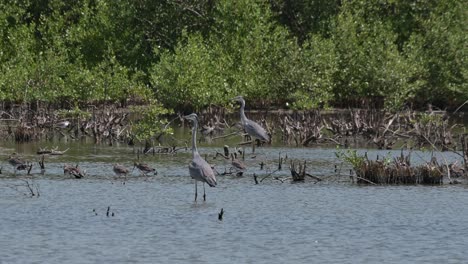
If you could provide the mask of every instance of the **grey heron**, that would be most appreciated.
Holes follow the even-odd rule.
[[[266,130],[257,123],[251,120],[246,117],[244,111],[245,105],[245,101],[242,96],[238,96],[231,99],[233,100],[241,103],[240,112],[240,114],[242,126],[247,133],[253,138],[257,138],[261,141],[269,142],[271,137],[267,134]]]
[[[216,179],[215,174],[212,168],[200,155],[197,149],[196,142],[196,136],[198,125],[198,116],[194,113],[183,117],[192,122],[192,160],[189,166],[189,173],[191,177],[195,180],[195,202],[197,199],[197,181],[203,182],[204,191],[203,198],[205,202],[206,200],[205,188],[204,183],[207,183],[211,187],[215,187],[217,183]]]

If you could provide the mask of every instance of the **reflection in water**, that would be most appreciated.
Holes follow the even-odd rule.
[[[468,193],[463,186],[356,186],[349,183],[347,166],[342,167],[342,176],[315,184],[312,180],[297,184],[268,179],[255,186],[252,174],[265,175],[277,169],[278,156],[307,161],[309,172],[321,177],[334,175],[334,165],[339,163],[333,149],[272,147],[258,148],[254,156],[246,149],[245,161],[247,168],[243,177],[218,176],[218,186],[210,189],[210,200],[193,202],[193,182],[188,175],[187,166],[191,158],[189,151],[183,151],[175,155],[141,156],[141,161],[158,170],[157,176],[144,177],[136,170],[129,174],[126,181],[114,178],[112,169],[115,162],[131,167],[136,159],[133,149],[124,145],[111,147],[73,142],[66,142],[70,150],[63,156],[50,156],[45,159],[46,174],[32,176],[42,195],[38,198],[30,198],[14,187],[25,176],[11,177],[12,169],[4,160],[1,164],[4,173],[0,179],[0,263],[111,263],[115,262],[160,263],[436,263],[462,263],[466,258],[464,253],[468,238],[468,232],[462,219],[468,218],[468,208],[456,202],[468,200]],[[39,159],[35,152],[41,144],[4,145],[1,150],[5,154],[16,151],[32,162]],[[208,162],[215,165],[219,172],[232,165],[230,159],[213,158],[216,150],[222,151],[221,146],[207,147],[199,149],[201,155],[208,154]],[[79,180],[62,174],[64,163],[78,164],[87,176]],[[413,164],[430,159],[432,152],[412,152]],[[392,155],[400,155],[399,151],[371,151],[369,157]],[[288,160],[281,170],[273,174],[279,177],[289,177]],[[218,220],[220,209],[224,208],[223,222]],[[448,160],[458,158],[453,154],[445,153]],[[106,214],[109,205],[114,217]],[[38,173],[40,167],[36,166],[32,173]],[[260,171],[260,162],[267,164]],[[56,143],[47,147],[60,145]]]

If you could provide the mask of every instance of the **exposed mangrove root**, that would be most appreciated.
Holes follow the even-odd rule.
[[[449,125],[449,115],[443,111],[437,112],[432,111],[424,113],[407,110],[395,113],[390,113],[383,110],[373,109],[352,109],[344,111],[337,111],[333,113],[322,114],[319,110],[302,112],[284,113],[279,113],[277,118],[279,122],[283,141],[298,146],[308,146],[312,144],[331,143],[342,146],[348,147],[349,143],[349,139],[362,139],[368,142],[372,142],[378,149],[392,149],[398,140],[408,140],[414,143],[418,147],[427,146],[429,141],[443,150],[447,150],[454,149],[454,143],[453,139],[454,129],[457,125]]]
[[[464,173],[467,174],[468,174],[468,134],[463,134],[461,137],[461,143],[463,152],[464,168]]]
[[[411,152],[405,157],[402,152],[400,157],[393,158],[393,161],[375,159],[377,160],[369,160],[366,155],[361,162],[357,162],[353,168],[356,174],[356,183],[361,184],[425,184],[429,185],[442,184],[444,176],[444,166],[439,165],[436,159],[434,158],[424,164],[414,167],[410,163]]]
[[[41,170],[40,174],[43,175],[45,174],[45,160],[44,162],[45,156],[43,155],[42,154],[41,158],[38,163],[39,163],[40,168]]]
[[[129,130],[128,115],[128,110],[123,111],[114,105],[103,105],[101,109],[91,106],[83,110],[74,111],[64,110],[55,110],[47,106],[19,105],[11,105],[8,112],[6,111],[1,112],[2,122],[7,124],[7,130],[0,130],[0,134],[12,135],[16,142],[28,142],[33,140],[46,139],[50,139],[58,134],[62,137],[68,137],[75,139],[85,136],[93,137],[96,143],[107,141],[111,144],[115,140],[124,141],[128,141],[131,135]]]
[[[305,159],[302,165],[299,161],[297,165],[296,165],[295,161],[291,161],[290,164],[290,169],[293,183],[294,182],[300,182],[304,181],[306,176],[310,177],[317,181],[317,182],[322,180],[321,178],[314,176],[306,172],[307,165]]]

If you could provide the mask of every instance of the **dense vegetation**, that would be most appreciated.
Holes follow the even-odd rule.
[[[306,109],[322,105],[329,106],[358,105],[369,101],[390,108],[399,108],[406,104],[450,106],[454,107],[468,100],[467,73],[467,2],[459,0],[389,0],[375,1],[353,0],[344,1],[330,0],[210,1],[136,0],[84,0],[70,1],[48,0],[14,0],[0,2],[0,102],[38,102],[73,107],[92,102],[154,102],[154,98],[168,108],[198,110],[211,104],[223,105],[233,96],[243,93],[252,104],[282,106],[286,103],[295,108]]]

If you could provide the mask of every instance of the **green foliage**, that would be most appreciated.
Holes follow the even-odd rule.
[[[90,112],[84,111],[77,107],[72,108],[74,109],[66,110],[62,109],[57,111],[57,116],[61,118],[78,118],[85,119],[90,118],[92,114]]]
[[[411,121],[413,122],[411,123],[418,124],[419,124],[423,126],[428,126],[426,125],[432,124],[435,126],[440,126],[444,122],[443,117],[442,115],[433,114],[429,113],[419,113],[416,117],[416,119]]]
[[[331,43],[314,38],[310,43],[319,45],[310,48],[307,54],[302,54],[300,48],[284,27],[276,24],[272,19],[272,15],[266,6],[261,4],[254,4],[250,1],[219,1],[215,9],[215,16],[212,34],[208,37],[204,37],[200,34],[183,35],[183,39],[176,48],[174,53],[167,51],[161,54],[161,59],[153,68],[151,75],[153,84],[160,100],[170,107],[179,108],[194,108],[198,110],[211,104],[225,104],[229,98],[239,94],[245,95],[247,99],[254,98],[260,102],[280,102],[290,99],[295,100],[293,93],[299,89],[310,97],[312,102],[308,107],[315,105],[321,101],[328,101],[331,96],[331,86],[330,79],[334,69],[333,62],[324,62],[331,57],[330,51]]]
[[[338,17],[334,38],[339,62],[339,70],[337,76],[337,84],[335,92],[339,99],[354,98],[384,98],[386,106],[390,108],[400,108],[404,102],[414,97],[417,90],[421,89],[424,83],[419,77],[420,71],[419,65],[415,65],[413,60],[400,53],[396,44],[397,35],[393,32],[390,24],[377,20],[366,21],[365,17],[360,12],[364,10],[354,10],[355,6],[345,5],[342,12]]]
[[[337,151],[335,152],[335,156],[339,159],[344,161],[350,164],[353,168],[357,168],[361,167],[364,163],[366,159],[365,160],[365,156],[358,155],[357,150],[353,150],[349,149],[344,150],[340,149],[337,146]]]
[[[378,99],[384,102],[387,108],[396,110],[409,103],[424,105],[429,102],[441,106],[456,107],[468,99],[466,29],[468,7],[466,1],[444,0],[327,1],[323,0],[221,1],[132,1],[86,0],[68,1],[50,0],[44,1],[14,0],[0,2],[0,100],[18,102],[42,101],[74,107],[82,103],[158,99],[165,107],[199,110],[209,105],[224,105],[230,97],[241,94],[254,106],[290,103],[294,109],[308,109],[323,105],[344,104]]]
[[[137,140],[142,141],[147,140],[154,139],[155,136],[163,134],[172,134],[172,128],[166,126],[168,122],[165,116],[173,112],[163,107],[161,104],[154,100],[150,100],[150,104],[143,106],[136,106],[131,108],[132,115],[134,116],[132,127],[132,131],[135,136]]]
[[[332,28],[332,24],[331,22],[339,12],[342,0],[318,0],[298,1],[276,0],[270,0],[271,8],[273,11],[275,16],[282,24],[287,26],[294,36],[302,43],[307,40],[310,34],[325,36],[329,36]]]
[[[219,97],[222,91],[221,86],[222,80],[217,68],[217,62],[210,49],[204,44],[201,35],[186,36],[186,44],[181,44],[176,47],[175,54],[168,52],[162,53],[160,62],[154,67],[151,75],[153,84],[156,90],[157,97],[169,107],[182,108],[194,107],[197,110],[212,103],[220,102]]]
[[[468,99],[468,63],[466,62],[467,54],[467,44],[466,24],[468,23],[466,12],[468,5],[462,1],[441,1],[429,16],[430,17],[421,23],[424,30],[420,33],[415,34],[412,44],[418,47],[416,55],[422,58],[421,63],[426,72],[427,87],[419,91],[418,95],[427,102],[441,103],[451,101],[456,105],[461,104]]]
[[[295,91],[288,97],[292,99],[294,109],[306,109],[317,108],[320,104],[327,105],[329,101],[333,99],[333,90],[335,86],[334,79],[338,69],[337,58],[333,42],[329,39],[322,38],[318,35],[312,35],[304,44],[299,59],[299,63],[291,69],[292,73],[296,75]]]

